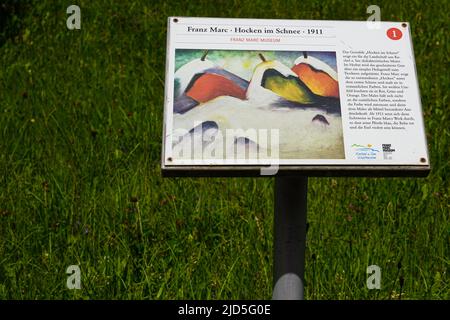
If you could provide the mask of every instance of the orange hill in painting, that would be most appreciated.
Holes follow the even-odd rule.
[[[304,63],[296,64],[292,69],[307,86],[314,93],[321,96],[334,97],[339,98],[339,91],[338,82],[325,72],[316,69],[308,64]]]
[[[186,95],[191,98],[199,102],[206,102],[211,100],[219,96],[232,96],[238,98],[242,100],[245,99],[245,89],[242,88],[234,82],[221,75],[208,73],[199,76],[196,80],[192,81],[192,86],[186,90]]]

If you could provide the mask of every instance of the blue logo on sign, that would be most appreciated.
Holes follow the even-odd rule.
[[[373,148],[371,144],[367,144],[366,146],[358,144],[353,144],[352,147],[355,151],[356,158],[359,160],[375,160],[380,150]]]

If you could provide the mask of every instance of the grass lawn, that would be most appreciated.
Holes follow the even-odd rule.
[[[273,178],[186,178],[162,179],[160,172],[167,17],[172,15],[226,17],[350,20],[366,20],[368,1],[185,1],[95,1],[6,1],[0,23],[0,240],[0,299],[270,299],[272,290]],[[450,261],[449,126],[449,64],[448,1],[378,1],[382,20],[409,21],[411,26],[433,172],[426,178],[310,178],[305,293],[308,299],[450,299],[449,270]],[[68,31],[66,8],[76,2],[81,8],[81,31]],[[382,268],[381,290],[368,290],[366,268],[373,263]],[[82,290],[68,290],[66,269],[70,264],[81,267]]]

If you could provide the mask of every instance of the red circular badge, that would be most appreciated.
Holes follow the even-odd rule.
[[[402,33],[400,29],[396,28],[391,28],[387,30],[387,35],[390,39],[394,40],[398,40],[402,38]]]

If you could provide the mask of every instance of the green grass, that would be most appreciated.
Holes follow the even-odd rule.
[[[66,7],[74,2],[33,1],[24,6],[19,19],[8,20],[11,27],[0,38],[0,299],[101,299],[270,299],[272,290],[272,259],[273,179],[161,178],[160,167],[165,59],[166,19],[170,15],[265,18],[366,20],[369,2],[313,1],[187,1],[181,5],[171,2],[81,1],[82,23],[80,32],[66,29]],[[432,165],[433,169],[428,178],[310,178],[306,272],[306,299],[399,299],[441,299],[449,299],[450,216],[449,195],[449,73],[448,2],[400,1],[379,1],[382,20],[409,21],[411,25]],[[382,290],[367,290],[366,285],[366,266],[377,263],[382,269]],[[65,268],[79,263],[82,274],[82,290],[67,290]]]

